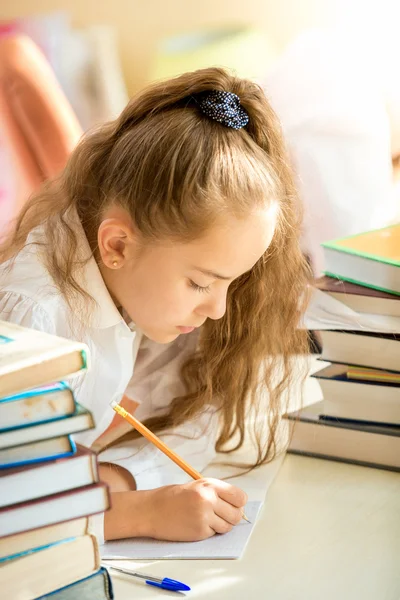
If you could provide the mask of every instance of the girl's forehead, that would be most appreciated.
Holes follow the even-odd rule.
[[[183,263],[190,268],[194,268],[214,274],[220,275],[219,279],[234,279],[250,269],[268,249],[274,233],[276,224],[276,211],[266,210],[254,213],[243,219],[237,219],[233,217],[226,219],[211,227],[199,238],[186,243],[168,245],[166,250],[173,259]]]

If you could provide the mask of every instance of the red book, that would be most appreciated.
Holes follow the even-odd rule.
[[[108,486],[100,482],[91,485],[55,494],[13,505],[0,508],[0,537],[10,536],[20,532],[27,531],[103,512],[109,507],[109,499]]]
[[[325,276],[316,280],[315,287],[327,293],[353,310],[360,313],[367,313],[398,317],[400,316],[400,296],[375,289],[344,281],[338,278]]]

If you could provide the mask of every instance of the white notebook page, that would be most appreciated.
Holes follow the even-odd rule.
[[[241,557],[255,525],[262,503],[258,501],[251,501],[245,506],[245,514],[251,522],[250,524],[243,520],[229,532],[223,535],[216,535],[200,542],[168,542],[144,538],[139,538],[107,542],[100,549],[101,559],[133,559],[138,560],[147,559],[237,559]]]

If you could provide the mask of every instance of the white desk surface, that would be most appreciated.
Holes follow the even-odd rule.
[[[400,600],[400,474],[317,459],[288,455],[267,494],[262,512],[242,559],[234,561],[169,561],[141,562],[120,561],[118,565],[132,567],[157,576],[178,579],[191,586],[192,590],[186,597],[228,600]],[[178,599],[179,595],[161,590],[154,590],[123,575],[116,576],[114,571],[112,577],[117,600],[126,600],[169,597]],[[263,477],[268,468],[263,466],[258,472],[258,477]]]
[[[267,493],[262,511],[242,559],[226,561],[211,560],[201,561],[120,561],[113,563],[154,575],[180,580],[193,588],[187,595],[153,589],[128,576],[111,572],[116,600],[140,600],[150,598],[172,598],[237,600],[400,600],[400,474],[392,472],[306,457],[287,455],[284,460],[265,466],[231,482],[249,491],[249,499],[261,499],[274,475],[278,472]],[[316,396],[315,379],[311,384],[311,396]],[[204,474],[212,477],[212,471]]]

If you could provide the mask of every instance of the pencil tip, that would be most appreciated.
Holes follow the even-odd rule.
[[[247,522],[250,524],[251,524],[251,522],[247,517],[245,514],[246,513],[243,513],[242,518]]]

